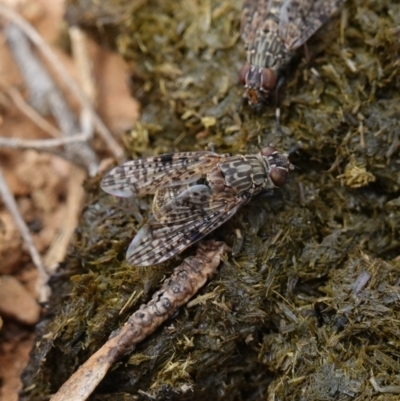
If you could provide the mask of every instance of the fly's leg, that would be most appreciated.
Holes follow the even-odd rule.
[[[243,246],[244,240],[240,229],[235,229],[235,237],[234,242],[232,248],[232,254],[233,256],[237,256],[240,252]]]
[[[280,76],[278,80],[277,84],[275,88],[275,129],[276,135],[282,136],[282,132],[280,124],[280,119],[281,113],[280,115],[279,96],[279,92],[285,81],[285,77],[284,76]]]

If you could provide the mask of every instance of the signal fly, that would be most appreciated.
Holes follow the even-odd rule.
[[[154,198],[151,215],[139,231],[129,246],[126,257],[130,264],[138,266],[147,266],[161,263],[174,256],[202,238],[225,222],[237,211],[240,206],[250,201],[252,197],[265,190],[280,187],[286,183],[289,173],[294,167],[289,161],[287,155],[280,153],[272,147],[264,147],[258,154],[239,155],[219,154],[208,151],[173,153],[130,161],[111,170],[102,180],[101,187],[105,192],[119,197],[142,196],[154,193]]]
[[[339,8],[345,0],[245,0],[241,17],[241,36],[244,42],[247,56],[247,62],[240,70],[239,79],[244,88],[243,101],[247,101],[252,108],[259,110],[267,101],[276,86],[280,71],[287,65],[294,51],[306,42]]]

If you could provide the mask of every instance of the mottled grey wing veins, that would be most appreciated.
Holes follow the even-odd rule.
[[[304,44],[327,20],[333,16],[345,0],[316,0],[312,1],[300,0],[286,0],[280,10],[279,35],[283,40],[288,51],[292,51]]]
[[[133,160],[115,168],[104,177],[101,184],[102,189],[106,192],[120,197],[141,196],[149,194],[153,194],[162,187],[166,187],[171,186],[194,182],[203,176],[221,159],[229,155],[221,155],[211,152],[185,152],[187,153],[169,154],[141,159]]]
[[[230,191],[213,193],[207,185],[194,185],[155,212],[141,229],[128,248],[127,257],[128,262],[134,265],[146,266],[162,262],[181,252],[195,242],[202,238],[229,219],[245,201],[238,198]]]

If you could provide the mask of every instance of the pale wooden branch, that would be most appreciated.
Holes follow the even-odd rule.
[[[20,213],[16,202],[8,186],[1,169],[0,170],[0,194],[6,206],[13,218],[19,230],[31,256],[31,258],[37,269],[39,274],[36,285],[36,289],[40,302],[46,302],[50,294],[50,289],[47,284],[48,279],[48,275],[40,255],[35,245],[29,230]]]
[[[114,156],[120,163],[124,158],[124,153],[122,148],[116,141],[105,125],[95,111],[93,107],[82,91],[79,86],[70,75],[63,65],[59,61],[51,49],[34,28],[16,12],[11,8],[0,2],[0,14],[2,15],[17,25],[38,48],[45,58],[50,62],[54,69],[63,80],[80,103],[82,108],[87,109],[90,113],[96,128]]]
[[[49,248],[44,258],[45,263],[48,268],[49,273],[53,273],[57,268],[59,263],[63,261],[67,252],[69,244],[77,226],[81,212],[83,207],[86,194],[83,185],[87,174],[82,170],[77,168],[76,166],[72,166],[69,176],[65,211],[63,217],[63,223],[57,228],[57,233],[53,238]]]
[[[97,90],[94,78],[93,67],[87,44],[87,35],[77,26],[71,26],[69,29],[69,34],[73,58],[79,74],[79,79],[83,92],[92,105],[96,105],[97,94]]]
[[[199,244],[195,256],[188,257],[175,269],[171,277],[165,281],[160,290],[155,293],[149,303],[140,307],[128,320],[122,328],[112,333],[108,341],[81,366],[68,380],[51,399],[51,401],[83,401],[87,399],[104,377],[109,369],[119,358],[133,350],[136,344],[142,341],[157,329],[163,322],[174,314],[178,308],[186,303],[206,282],[215,272],[220,263],[222,254],[229,250],[225,243],[213,241],[204,241]]]
[[[55,84],[36,55],[32,52],[30,44],[27,38],[17,25],[10,23],[5,30],[5,33],[8,44],[21,73],[29,90],[32,104],[35,108],[42,113],[50,112],[57,121],[63,136],[70,137],[76,135],[81,129],[72,111]],[[85,166],[91,176],[96,175],[99,163],[96,155],[88,143],[73,143],[65,146],[66,153],[79,165]]]
[[[66,137],[54,139],[37,139],[33,140],[17,138],[8,138],[0,137],[0,148],[26,149],[43,150],[49,148],[53,148],[70,144],[75,143],[80,143],[85,142],[89,139],[86,134],[79,134],[72,137]]]
[[[61,137],[61,132],[56,128],[48,122],[33,108],[28,104],[20,93],[14,88],[11,87],[6,89],[7,93],[10,97],[18,109],[24,114],[35,124],[46,133],[55,138]]]
[[[55,139],[33,140],[24,139],[16,138],[6,138],[0,137],[0,148],[5,148],[22,149],[26,150],[31,149],[40,152],[44,151],[52,154],[58,157],[62,158],[71,163],[77,165],[81,168],[86,169],[87,165],[83,164],[73,155],[64,151],[58,150],[56,148],[63,145],[74,144],[78,144],[87,141],[87,134],[78,134],[78,135],[71,137]]]
[[[70,27],[69,32],[71,42],[71,46],[74,63],[76,65],[76,69],[79,75],[79,80],[84,94],[92,106],[95,105],[97,97],[97,92],[94,79],[93,68],[87,45],[87,38],[80,28],[76,27]],[[90,112],[87,108],[81,108],[80,121],[82,129],[87,133],[93,135],[94,129],[93,121]]]

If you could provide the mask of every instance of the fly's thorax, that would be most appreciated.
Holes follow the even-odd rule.
[[[287,155],[280,153],[273,147],[269,146],[262,149],[261,150],[258,156],[264,161],[269,177],[270,181],[274,187],[281,187],[287,182],[289,171],[294,169],[294,166],[290,162]]]
[[[233,189],[237,195],[245,192],[249,192],[252,194],[259,191],[265,187],[267,176],[263,161],[256,155],[236,155],[238,156],[233,156],[219,163],[218,167],[224,178],[225,185]]]
[[[276,85],[276,75],[274,71],[268,68],[255,66],[250,64],[246,64],[241,69],[239,73],[239,80],[246,90],[244,96],[248,101],[249,105],[254,106],[265,103],[269,98],[271,91],[273,91]]]

